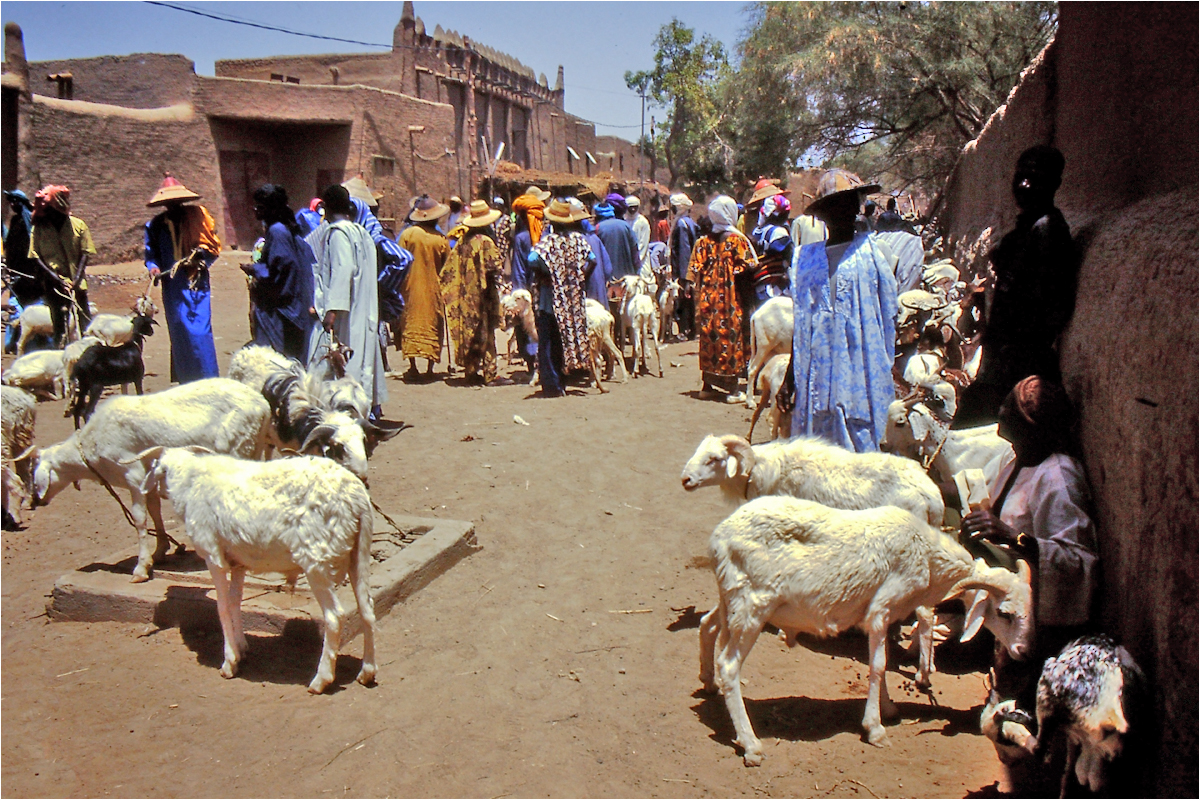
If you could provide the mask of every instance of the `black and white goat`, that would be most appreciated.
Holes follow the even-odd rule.
[[[373,423],[366,418],[340,410],[333,410],[320,400],[320,387],[311,385],[311,378],[297,363],[288,368],[277,370],[266,378],[261,391],[271,408],[277,447],[291,449],[303,454],[324,456],[342,465],[366,483],[368,470],[367,461],[379,443],[389,440],[406,427],[401,423],[386,427]]]
[[[133,383],[138,395],[143,395],[142,383],[145,372],[142,349],[145,337],[153,335],[152,325],[158,324],[149,316],[133,316],[132,321],[132,339],[115,347],[99,343],[87,348],[79,357],[69,377],[73,399],[68,412],[74,415],[74,428],[79,429],[81,415],[86,422],[91,417],[105,387],[119,384],[123,385]]]

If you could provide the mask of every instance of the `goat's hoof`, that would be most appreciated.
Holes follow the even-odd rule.
[[[764,755],[760,747],[753,750],[745,750],[743,757],[743,762],[746,767],[757,767],[762,765]]]
[[[719,690],[714,680],[710,678],[706,679],[701,675],[702,691],[705,693],[712,695],[717,694]]]
[[[319,674],[308,686],[308,692],[311,694],[320,694],[327,688],[331,681],[327,679],[323,679]]]
[[[236,676],[238,669],[238,664],[227,660],[222,664],[219,673],[223,678],[230,679],[234,678]]]
[[[376,669],[374,665],[368,667],[364,665],[356,678],[357,682],[364,686],[373,686],[376,682]]]
[[[146,572],[137,572],[135,571],[130,579],[130,583],[141,583],[149,581],[152,577]]]
[[[884,728],[880,726],[869,731],[867,738],[868,743],[876,747],[891,747],[891,742]]]

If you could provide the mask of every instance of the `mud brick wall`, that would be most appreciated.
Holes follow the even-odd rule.
[[[1163,796],[1197,795],[1197,472],[1197,272],[1197,40],[1196,5],[1062,3],[1057,39],[1044,51],[976,141],[968,145],[948,185],[938,224],[962,263],[973,271],[984,268],[987,251],[1016,221],[1010,179],[1019,152],[1035,144],[1053,144],[1065,154],[1066,169],[1057,199],[1083,252],[1076,311],[1062,343],[1061,364],[1067,389],[1080,410],[1083,454],[1094,496],[1103,571],[1103,624],[1131,650],[1148,675],[1153,693],[1150,757],[1139,762],[1142,793]]]
[[[181,55],[144,53],[125,56],[105,56],[96,58],[35,62],[29,64],[31,93],[57,98],[57,84],[46,79],[49,74],[69,72],[73,75],[73,99],[143,109],[163,107],[187,101],[190,95],[195,72],[193,62]]]

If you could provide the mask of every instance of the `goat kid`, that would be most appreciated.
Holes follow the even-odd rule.
[[[75,429],[79,429],[81,415],[85,421],[91,417],[106,386],[121,384],[123,394],[127,384],[133,383],[138,395],[143,395],[143,381],[145,370],[143,358],[144,337],[153,335],[152,318],[139,316],[133,319],[133,332],[131,340],[119,346],[111,347],[99,342],[83,351],[76,362],[70,375],[72,402],[63,415],[73,414]]]
[[[612,338],[614,319],[612,315],[602,304],[588,297],[585,301],[585,311],[587,323],[589,356],[593,377],[600,392],[608,392],[602,386],[600,374],[600,363],[602,359],[607,359],[613,364],[612,370],[605,369],[609,374],[613,370],[619,370],[621,383],[626,383],[628,379],[622,355]]]
[[[792,351],[794,320],[794,306],[791,298],[784,296],[769,299],[753,313],[750,320],[751,334],[751,355],[748,365],[748,387],[756,386],[759,373],[771,358],[778,354],[791,355]],[[753,390],[747,393],[746,408],[754,408]]]
[[[646,347],[648,341],[653,344],[656,357],[658,377],[662,378],[661,357],[657,333],[658,321],[656,317],[657,308],[653,299],[648,292],[647,283],[636,274],[623,277],[625,292],[621,307],[622,319],[626,329],[632,331],[632,340],[635,377],[649,371],[646,361]]]

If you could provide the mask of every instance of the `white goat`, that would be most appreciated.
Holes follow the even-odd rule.
[[[892,717],[898,712],[886,693],[886,634],[889,625],[906,617],[920,606],[930,607],[972,589],[992,601],[973,603],[964,640],[985,624],[1014,659],[1026,658],[1032,637],[1032,596],[1029,565],[1020,561],[1017,574],[973,560],[961,545],[902,509],[888,507],[848,512],[789,497],[762,497],[746,504],[717,526],[710,539],[709,552],[714,561],[720,599],[700,624],[700,679],[707,691],[721,690],[748,767],[761,764],[764,754],[746,713],[740,685],[740,670],[765,623],[773,624],[790,647],[801,632],[825,638],[857,626],[869,636],[869,690],[862,724],[871,745],[887,744],[880,710]]]
[[[22,388],[44,397],[56,398],[65,397],[65,380],[62,355],[63,351],[57,350],[46,350],[25,354],[11,363],[0,379],[4,385]]]
[[[71,401],[73,397],[71,377],[75,366],[84,352],[92,346],[101,343],[98,338],[91,336],[86,336],[67,345],[62,352],[63,374],[69,393],[67,399]],[[123,387],[123,394],[127,393],[127,388]]]
[[[587,322],[589,353],[593,376],[601,393],[608,391],[601,386],[600,369],[600,361],[605,356],[612,360],[614,370],[619,370],[621,383],[626,383],[628,379],[622,355],[612,338],[614,322],[612,314],[602,304],[588,297],[585,301],[585,311]]]
[[[790,358],[789,354],[780,353],[773,356],[759,372],[757,390],[759,398],[751,420],[751,426],[746,438],[748,442],[752,442],[753,432],[759,417],[766,408],[770,408],[771,439],[786,438],[785,430],[791,427],[777,401],[777,395],[785,380]]]
[[[735,435],[710,436],[703,440],[684,468],[681,477],[683,488],[688,491],[717,484],[726,500],[736,504],[764,495],[783,495],[810,500],[841,509],[864,509],[890,505],[903,508],[933,525],[941,525],[945,506],[940,491],[916,464],[907,459],[881,453],[855,453],[815,438],[802,437],[752,446],[747,440]]]
[[[668,342],[672,332],[672,325],[675,321],[674,316],[680,290],[680,286],[677,280],[671,278],[658,293],[658,307],[660,324],[658,336],[660,342]]]
[[[326,459],[301,457],[269,462],[246,461],[222,455],[202,454],[191,448],[156,448],[141,453],[138,458],[147,475],[143,491],[168,496],[198,554],[205,559],[215,586],[224,639],[224,660],[219,674],[232,679],[248,650],[240,611],[246,571],[284,573],[292,583],[303,572],[324,616],[324,645],[316,674],[308,688],[311,693],[322,693],[333,680],[343,612],[334,590],[349,576],[364,625],[364,651],[358,681],[369,686],[376,678],[374,605],[369,590],[373,513],[367,489],[353,474]]]
[[[784,353],[790,356],[792,351],[794,320],[794,305],[790,297],[781,296],[769,299],[755,311],[750,320],[751,334],[751,355],[748,367],[748,386],[755,387],[758,373],[774,355]],[[754,408],[753,392],[748,392],[746,408]]]
[[[123,463],[154,446],[180,447],[198,445],[220,453],[231,453],[246,458],[260,458],[266,450],[271,432],[270,408],[262,395],[233,380],[214,378],[188,383],[157,393],[140,396],[116,396],[102,403],[84,426],[62,442],[42,449],[37,455],[33,475],[33,506],[45,505],[68,484],[82,480],[104,481],[115,488],[126,488],[130,493],[130,512],[139,537],[139,555],[132,582],[148,581],[154,560],[165,555],[168,545],[158,495],[145,495],[140,487],[145,477],[141,462]],[[156,526],[158,549],[152,549],[147,529],[147,512]]]
[[[19,317],[20,333],[16,353],[18,358],[24,355],[27,341],[33,336],[39,335],[48,336],[53,339],[55,333],[50,308],[45,305],[30,305],[23,309]]]
[[[911,401],[898,400],[889,405],[887,425],[881,449],[896,455],[911,459],[927,466],[932,478],[939,483],[946,483],[952,480],[954,474],[966,469],[985,469],[993,459],[1011,453],[1011,445],[997,435],[996,424],[959,430],[946,430],[923,404]]]
[[[501,306],[505,317],[511,326],[518,326],[529,342],[538,343],[538,338],[532,306],[532,298],[530,292],[524,289],[518,289],[501,298]],[[521,354],[521,358],[526,362],[530,386],[537,382],[537,360]],[[519,340],[515,328],[507,347],[507,360],[510,366],[513,360],[513,353]]]
[[[233,354],[230,361],[227,377],[240,382],[260,392],[267,378],[277,371],[290,369],[293,363],[298,363],[269,347],[251,344],[243,347]]]
[[[96,337],[106,346],[115,347],[132,340],[134,331],[134,320],[139,316],[148,318],[154,326],[158,324],[153,318],[153,313],[146,314],[138,313],[136,307],[134,312],[126,316],[107,313],[94,315],[83,335]],[[147,310],[154,312],[153,304]],[[139,306],[142,304],[139,298]]]
[[[656,317],[657,309],[654,300],[648,292],[647,284],[641,277],[631,275],[624,278],[625,294],[622,304],[622,319],[627,329],[632,330],[634,369],[635,378],[642,371],[649,372],[646,360],[646,349],[648,340],[653,344],[657,361],[657,377],[663,377],[657,332],[658,322]]]
[[[22,522],[21,506],[28,497],[31,480],[31,459],[36,419],[36,400],[32,395],[18,388],[0,385],[0,471],[0,496],[5,530]],[[10,510],[9,499],[11,494],[16,496],[15,514]]]

